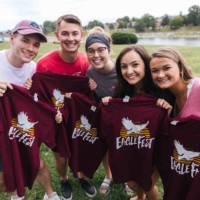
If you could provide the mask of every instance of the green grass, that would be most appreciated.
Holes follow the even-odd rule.
[[[200,76],[200,53],[200,49],[199,47],[179,46],[177,47],[176,47],[182,54],[185,58],[187,62],[198,76]],[[59,44],[47,43],[43,43],[37,56],[34,60],[37,61],[40,57],[54,49],[58,49],[60,46]],[[117,56],[122,49],[128,45],[112,45],[111,56],[112,58],[116,59]],[[8,49],[10,47],[10,43],[8,42],[2,42],[4,43],[0,43],[0,50],[4,49]],[[155,46],[157,45],[151,46],[145,45],[145,47],[150,54],[152,51],[161,46]],[[80,46],[80,50],[84,52],[85,51],[84,47],[84,43]]]
[[[111,189],[109,194],[105,197],[99,194],[99,187],[105,175],[104,172],[102,165],[101,165],[95,174],[93,179],[90,181],[93,183],[97,190],[97,195],[92,199],[95,200],[128,200],[131,198],[123,192],[123,185],[121,184],[111,184]],[[59,194],[60,194],[59,181],[59,177],[55,170],[54,165],[54,158],[52,153],[50,149],[49,149],[44,145],[42,145],[40,151],[41,151],[41,155],[43,159],[48,166],[50,170],[52,177],[52,182],[54,190]],[[86,200],[91,199],[85,195],[77,179],[73,178],[73,176],[71,172],[71,170],[69,170],[69,175],[73,189],[73,200]],[[33,187],[31,191],[27,189],[25,200],[43,200],[44,192],[40,185],[36,182],[35,182]],[[161,181],[159,180],[157,184],[157,186],[159,189],[159,200],[163,199],[162,198],[163,193],[163,189]],[[10,200],[10,195],[6,193],[2,192],[0,192],[0,200]]]
[[[101,196],[99,192],[99,187],[105,175],[104,171],[101,165],[93,177],[92,183],[96,186],[98,193],[94,199],[95,200],[126,200],[131,199],[123,193],[123,185],[118,185],[114,184],[111,186],[111,190],[109,195],[105,197]],[[197,75],[200,76],[200,47],[178,47],[177,48],[183,55],[188,63],[192,68]],[[42,145],[40,151],[41,149],[41,155],[45,162],[48,166],[51,172],[52,178],[52,182],[54,190],[60,195],[59,188],[59,177],[55,170],[54,165],[54,158],[52,153],[50,149],[49,149],[44,145]],[[43,200],[44,192],[40,185],[36,181],[31,191],[27,189],[25,200]],[[90,198],[86,197],[77,180],[73,178],[71,171],[69,171],[69,176],[71,180],[73,189],[73,200],[86,200]],[[42,44],[38,55],[35,59],[36,62],[41,56],[54,49],[60,48],[58,44],[48,43],[46,44]],[[128,45],[112,45],[111,57],[115,59],[119,53],[123,48]],[[157,184],[159,191],[159,200],[161,200],[163,193],[163,188],[160,179]],[[0,191],[0,200],[10,200],[10,195]],[[4,42],[0,44],[0,50],[4,49],[8,49],[10,46],[10,42]],[[153,49],[160,47],[158,46],[144,46],[150,54]],[[84,52],[84,45],[81,45],[80,50]]]

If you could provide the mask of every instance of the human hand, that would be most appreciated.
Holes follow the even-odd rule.
[[[102,101],[104,105],[108,105],[109,100],[113,98],[111,96],[107,96],[107,97],[102,98]]]
[[[28,78],[23,85],[23,86],[29,90],[31,87],[33,82],[31,78]]]
[[[65,93],[65,97],[69,99],[71,99],[71,97],[73,93]]]
[[[97,84],[96,83],[93,79],[89,78],[89,86],[91,90],[95,90],[97,88]]]
[[[63,119],[62,114],[58,109],[56,116],[55,117],[56,124],[57,123],[61,123]]]
[[[6,88],[13,89],[12,85],[9,83],[4,81],[0,81],[0,97],[2,97],[6,91],[8,89]]]
[[[156,105],[167,110],[168,110],[168,116],[170,114],[173,107],[169,104],[166,100],[159,98],[157,101]]]

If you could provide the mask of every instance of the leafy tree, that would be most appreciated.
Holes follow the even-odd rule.
[[[200,6],[196,5],[194,5],[188,9],[189,13],[188,14],[188,20],[190,24],[191,22],[194,26],[198,26],[200,23],[199,19],[200,11]]]
[[[45,34],[47,34],[55,31],[55,26],[53,22],[51,21],[44,21],[43,26],[44,35]]]
[[[118,18],[117,21],[118,22],[123,21],[121,22],[128,23],[130,22],[130,18],[127,16],[126,16],[122,18]]]
[[[114,24],[112,23],[109,24],[109,29],[112,30],[114,29]]]
[[[187,26],[188,25],[190,24],[188,17],[188,15],[184,15],[182,16],[183,18],[183,25]]]
[[[104,28],[104,27],[103,23],[97,20],[92,20],[94,21],[90,21],[87,26],[88,29],[91,29],[96,26],[100,26],[100,27]]]
[[[126,16],[122,18],[122,21],[126,22],[124,23],[129,23],[130,22],[130,18],[127,16]]]
[[[56,30],[56,21],[53,21],[52,27],[55,32]]]
[[[175,17],[171,20],[170,21],[170,29],[174,30],[180,28],[183,24],[183,17],[181,16],[177,16]]]
[[[145,24],[143,20],[142,19],[138,19],[136,22],[136,23],[134,27],[137,32],[143,32],[145,29]]]
[[[138,19],[139,18],[133,17],[132,17],[131,21],[137,21]]]
[[[168,26],[169,25],[170,19],[169,15],[165,14],[162,21],[161,25],[164,26]]]
[[[197,18],[198,25],[200,25],[200,15],[198,15]]]
[[[126,24],[126,28],[132,28],[132,23],[130,22]]]
[[[122,21],[117,22],[119,23],[118,28],[119,29],[121,29],[126,28],[125,23]]]
[[[155,17],[151,16],[153,15],[148,14],[144,14],[141,19],[142,19],[145,24],[146,28],[150,28],[155,29],[156,25],[156,21]]]

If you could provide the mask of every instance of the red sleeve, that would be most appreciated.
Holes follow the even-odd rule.
[[[40,62],[37,62],[36,68],[36,72],[46,71],[48,69],[44,68],[46,67],[42,65],[42,62],[38,61]]]

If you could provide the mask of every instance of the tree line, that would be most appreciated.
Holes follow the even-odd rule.
[[[101,26],[99,27],[105,28],[105,24],[109,30],[117,29],[123,29],[132,28],[136,30],[136,32],[142,32],[146,29],[148,28],[154,30],[157,28],[158,24],[158,19],[160,19],[160,25],[164,27],[168,26],[171,30],[175,30],[178,29],[183,26],[187,26],[191,25],[196,26],[200,26],[200,6],[198,5],[192,5],[188,10],[188,14],[184,15],[183,15],[181,11],[177,16],[171,16],[167,14],[166,14],[159,18],[157,18],[147,13],[145,14],[140,18],[133,17],[131,18],[127,16],[122,17],[117,19],[116,22],[103,24],[103,23],[97,20],[90,21],[84,28],[85,30],[91,29],[96,26]],[[47,34],[55,31],[56,29],[56,21],[44,21],[43,25],[42,27],[45,34]]]

